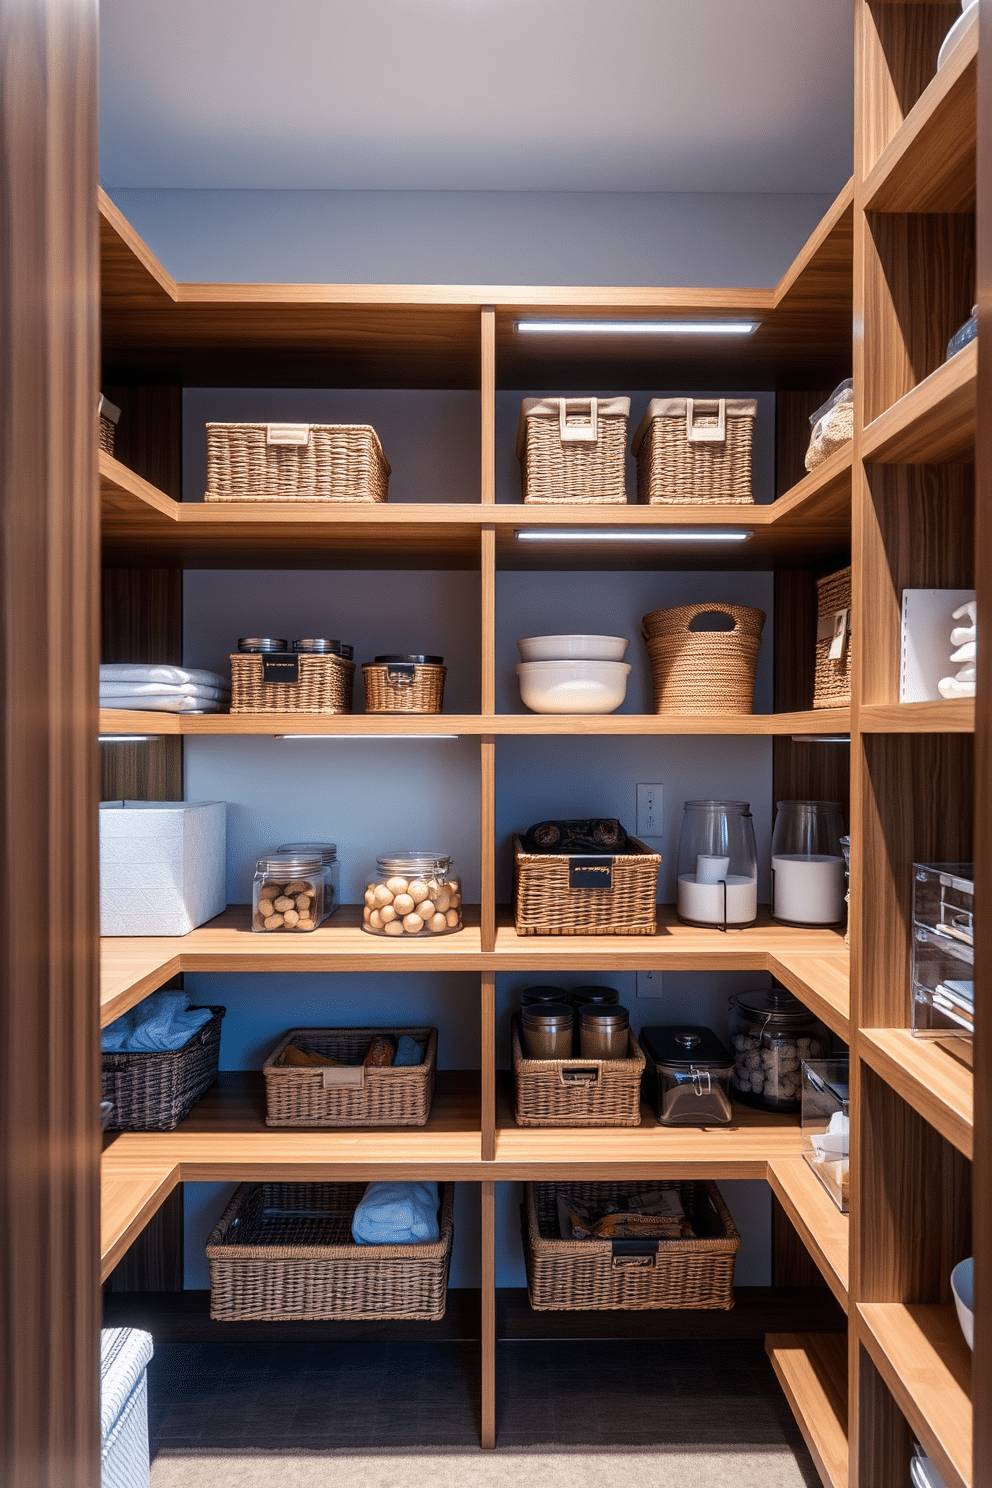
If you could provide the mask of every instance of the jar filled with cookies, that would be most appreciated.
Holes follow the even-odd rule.
[[[325,918],[331,915],[340,904],[340,864],[338,860],[336,843],[307,842],[303,843],[298,842],[282,845],[276,851],[278,855],[283,855],[311,857],[319,856],[324,869],[323,878],[324,889],[323,906],[323,914]]]
[[[399,851],[378,856],[374,869],[367,874],[362,928],[369,933],[394,937],[428,937],[453,933],[463,926],[461,883],[450,855],[440,852],[416,851]]]
[[[253,883],[252,930],[263,933],[280,932],[303,933],[315,930],[329,912],[325,891],[325,865],[319,853],[297,854],[278,852],[261,858],[257,861]]]

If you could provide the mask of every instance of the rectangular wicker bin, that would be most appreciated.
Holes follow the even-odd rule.
[[[371,504],[387,501],[390,468],[375,430],[366,425],[216,423],[207,423],[207,487],[205,502],[266,502]]]
[[[106,1129],[114,1131],[173,1131],[218,1077],[221,1023],[226,1011],[225,1007],[211,1007],[212,1017],[179,1050],[156,1052],[103,1052],[102,1057],[102,1100],[113,1104]]]
[[[209,1237],[206,1249],[211,1283],[210,1317],[218,1321],[355,1320],[403,1319],[437,1321],[444,1317],[453,1234],[454,1184],[440,1187],[439,1241],[420,1244],[390,1245],[356,1245],[351,1238],[351,1218],[366,1189],[365,1184],[271,1184],[241,1184]]]
[[[733,1307],[733,1274],[740,1236],[716,1185],[707,1181],[646,1181],[622,1183],[527,1183],[522,1208],[523,1236],[529,1303],[534,1310],[641,1310],[662,1309],[729,1310]],[[621,1198],[661,1188],[676,1188],[699,1239],[622,1242],[560,1239],[556,1196],[561,1192],[578,1199]]]
[[[830,576],[817,580],[818,605],[814,694],[813,707],[818,708],[849,706],[851,700],[851,674],[852,658],[851,635],[852,569],[848,567]]]
[[[629,841],[638,850],[628,855],[580,860],[604,869],[609,865],[609,882],[603,874],[603,887],[571,887],[572,859],[568,854],[525,854],[520,836],[513,838],[515,866],[514,895],[515,928],[517,935],[654,935],[657,928],[657,877],[662,858],[632,836]]]
[[[516,450],[520,462],[523,501],[532,504],[627,504],[625,480],[626,435],[630,398],[548,398],[525,399],[521,405]]]
[[[631,444],[637,463],[637,499],[640,504],[664,504],[709,503],[725,505],[753,504],[752,481],[752,446],[757,404],[753,399],[696,399],[684,398],[652,399]]]
[[[524,1057],[521,1043],[519,1018],[515,1016],[512,1025],[512,1050],[516,1097],[515,1122],[520,1127],[629,1127],[640,1125],[640,1093],[645,1057],[633,1033],[629,1034],[628,1057],[621,1059],[536,1059]]]
[[[429,1117],[435,1085],[437,1054],[437,1030],[430,1027],[381,1029],[294,1029],[285,1035],[263,1064],[266,1092],[266,1125],[282,1127],[360,1127],[425,1126]],[[426,1048],[422,1065],[408,1067],[364,1067],[360,1062],[371,1040],[379,1034],[408,1035]],[[347,1069],[284,1067],[278,1064],[283,1051],[290,1044],[348,1064]]]
[[[352,712],[355,663],[334,654],[276,653],[269,657],[256,653],[238,652],[230,655],[232,682],[231,713],[276,713],[295,712],[319,714],[342,714]],[[266,662],[280,659],[298,662],[298,681],[265,680]]]

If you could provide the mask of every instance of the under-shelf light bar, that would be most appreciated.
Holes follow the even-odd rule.
[[[754,533],[746,529],[625,528],[621,529],[593,528],[576,529],[536,528],[515,529],[514,535],[517,540],[525,542],[562,542],[625,543],[652,542],[675,543],[732,543],[748,541]]]
[[[812,734],[810,735],[791,735],[792,742],[805,743],[825,743],[850,744],[850,734]]]
[[[147,742],[161,736],[124,734],[118,735],[111,734],[98,736],[98,742],[103,743],[124,743]]]
[[[387,741],[394,740],[422,740],[429,741],[458,739],[460,735],[443,733],[433,734],[424,733],[338,734],[281,734],[274,736],[281,740],[320,740],[324,741],[375,740]]]
[[[515,330],[520,333],[598,335],[671,335],[692,336],[747,335],[753,333],[762,322],[751,320],[562,320],[532,319],[515,322]]]

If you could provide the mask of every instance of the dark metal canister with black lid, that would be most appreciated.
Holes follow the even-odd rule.
[[[733,1119],[730,1091],[733,1063],[730,1053],[716,1034],[709,1027],[695,1025],[663,1025],[643,1028],[639,1037],[647,1060],[642,1083],[644,1098],[651,1105],[662,1124],[684,1126],[728,1125]]]
[[[579,1057],[587,1059],[619,1059],[627,1057],[629,1042],[629,1012],[616,1004],[586,1004],[578,1010]]]
[[[572,1003],[571,995],[560,988],[551,986],[537,985],[522,990],[519,995],[520,1008],[536,1005],[542,1005],[551,1003],[568,1005]]]
[[[604,986],[591,985],[573,988],[569,996],[574,1006],[578,1008],[599,1005],[617,1005],[619,1001],[619,994],[615,989]]]
[[[536,1059],[569,1059],[572,1055],[574,1016],[573,1009],[565,1003],[542,1003],[521,1007],[521,1041],[525,1057]]]

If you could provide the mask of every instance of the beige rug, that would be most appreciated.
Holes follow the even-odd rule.
[[[773,1450],[764,1447],[740,1451],[684,1446],[637,1448],[560,1447],[499,1448],[492,1453],[460,1448],[388,1450],[359,1453],[348,1450],[305,1453],[187,1449],[159,1451],[151,1467],[150,1488],[482,1488],[663,1488],[785,1488],[808,1488],[808,1482],[788,1448]]]

